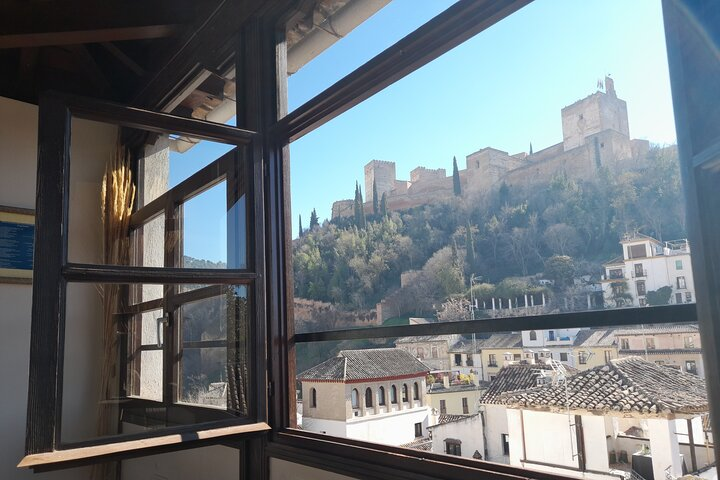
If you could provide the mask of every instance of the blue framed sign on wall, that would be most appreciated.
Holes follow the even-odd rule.
[[[35,214],[34,210],[11,207],[0,206],[0,283],[32,283],[33,252],[35,225]]]

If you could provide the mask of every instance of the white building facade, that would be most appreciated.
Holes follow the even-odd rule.
[[[695,301],[695,293],[689,243],[685,240],[662,242],[641,234],[627,235],[620,243],[623,249],[623,255],[603,265],[605,270],[602,280],[603,290],[606,307],[642,306],[649,305],[648,292],[653,292],[665,287],[671,287],[670,297],[667,303],[674,304],[690,303]]]

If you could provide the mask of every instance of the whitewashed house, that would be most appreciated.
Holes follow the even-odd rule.
[[[661,242],[651,237],[637,233],[632,235],[626,235],[621,242],[623,255],[612,260],[604,265],[605,272],[601,280],[606,307],[643,306],[648,304],[647,294],[663,287],[671,287],[671,293],[668,303],[673,304],[692,303],[695,299],[695,292],[691,262],[690,244],[684,239],[675,241]]]
[[[692,425],[693,438],[702,430],[702,416],[708,409],[705,380],[700,377],[646,361],[637,356],[612,360],[608,365],[601,366],[528,390],[503,394],[498,401],[508,407],[509,455],[511,465],[579,478],[609,479],[634,472],[646,480],[663,480],[699,470],[706,465],[699,453],[705,448],[702,438],[690,442],[689,459],[681,452],[681,435],[690,436],[678,425]],[[635,441],[628,443],[619,434],[631,429],[635,430]]]
[[[426,378],[429,368],[406,351],[394,348],[383,349],[343,350],[334,357],[299,374],[297,378],[302,382],[303,415],[302,429],[342,437],[394,445],[406,444],[425,435],[429,420],[430,409],[426,404]]]

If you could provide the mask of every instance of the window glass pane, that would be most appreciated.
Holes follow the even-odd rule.
[[[203,299],[182,304],[177,311],[177,317],[181,325],[180,352],[180,393],[179,398],[181,402],[211,406],[235,411],[241,414],[248,414],[248,351],[249,345],[247,288],[243,286],[223,286],[194,290],[193,295],[201,295],[206,292]]]
[[[68,261],[78,263],[126,265],[157,267],[164,266],[179,267],[183,254],[190,256],[206,268],[227,267],[229,255],[233,268],[247,268],[246,236],[248,175],[244,149],[229,145],[206,141],[187,147],[178,135],[160,135],[137,129],[121,128],[105,123],[74,119],[71,125],[83,127],[75,129],[70,151],[69,226]],[[166,203],[163,199],[172,190],[175,207],[185,206],[185,217],[178,219],[166,219]],[[116,157],[118,135],[124,144],[124,165],[112,167],[111,160]],[[179,244],[186,249],[177,253],[175,264],[167,264],[166,256]],[[177,226],[183,226],[178,235]]]
[[[246,286],[213,285],[182,293],[174,286],[129,284],[105,284],[69,283],[67,289],[62,401],[62,443],[70,443],[122,434],[126,426],[142,430],[234,419],[248,415],[249,407],[248,379],[249,365],[248,295]],[[198,410],[198,406],[213,408]]]
[[[644,451],[650,468],[683,470],[683,457],[688,470],[698,471],[714,461],[703,453],[707,436],[702,423],[707,420],[708,404],[698,324],[681,323],[673,324],[552,330],[572,339],[564,344],[528,345],[529,331],[422,336],[367,341],[361,349],[362,341],[300,343],[298,348],[326,353],[316,357],[312,367],[299,371],[301,427],[306,431],[500,463],[571,476],[578,470],[578,451],[595,472],[616,475],[630,474],[632,455]],[[375,405],[355,401],[358,392],[411,385],[418,381],[420,400],[411,404],[404,402]],[[415,351],[435,345],[443,352],[440,363],[429,365],[416,358]],[[672,430],[672,437],[677,455],[652,457],[666,437],[659,436]],[[312,389],[317,389],[323,402],[311,409],[307,408]],[[695,465],[687,465],[691,449],[687,428],[692,428]],[[471,363],[455,364],[454,355],[475,359]],[[550,330],[537,330],[538,337],[546,338]],[[448,449],[448,445],[462,445],[461,449]],[[644,347],[646,342],[655,345],[654,349]]]
[[[286,25],[287,35],[287,46],[289,105],[290,111],[304,103],[366,62],[452,5],[456,0],[419,1],[415,0],[382,0],[373,2],[317,2],[308,4],[312,6]]]
[[[609,2],[606,21],[593,24],[591,32],[577,30],[596,8],[587,3],[537,1],[291,144],[293,218],[293,253],[296,332],[429,322],[439,322],[682,303],[695,298],[677,154],[660,4],[648,2]],[[563,343],[567,338],[559,332],[552,338],[535,340]],[[541,70],[543,75],[506,74]],[[598,65],[612,65],[612,71],[598,71]],[[568,55],[586,62],[567,62]],[[532,38],[516,33],[534,31]],[[480,65],[494,65],[489,72]]]

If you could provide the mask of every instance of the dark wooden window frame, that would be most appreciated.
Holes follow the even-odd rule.
[[[286,270],[274,272],[287,282],[284,312],[288,317],[276,319],[277,323],[270,326],[273,338],[286,348],[286,363],[273,368],[273,377],[283,389],[282,398],[275,401],[273,429],[267,451],[270,456],[300,463],[343,474],[382,479],[395,478],[398,472],[430,478],[496,478],[503,477],[553,479],[561,476],[455,457],[449,462],[446,456],[340,438],[333,438],[291,428],[290,405],[294,400],[293,384],[294,344],[319,341],[378,338],[438,334],[489,332],[580,327],[609,327],[642,324],[663,324],[698,321],[696,304],[595,311],[493,320],[469,321],[428,326],[424,325],[367,328],[294,334],[288,318],[292,318],[292,270],[290,260],[289,196],[288,169],[283,169],[284,178],[279,178],[276,186],[283,196],[285,209],[282,213],[285,229],[278,241],[285,242],[286,249],[281,253]],[[273,148],[283,165],[289,164],[287,145],[322,125],[527,4],[531,0],[483,1],[461,0],[446,11],[377,56],[329,88],[270,127]],[[277,71],[281,96],[285,88],[281,64]],[[281,34],[278,39],[281,60],[284,40]],[[670,0],[664,0],[665,9]]]
[[[262,387],[266,366],[257,356],[264,357],[265,325],[264,282],[257,281],[265,265],[263,232],[264,226],[262,177],[262,157],[247,154],[240,161],[248,162],[249,186],[247,224],[256,227],[247,237],[249,268],[233,270],[166,268],[77,264],[68,262],[68,213],[71,120],[75,117],[163,134],[178,133],[201,139],[234,145],[237,156],[242,151],[254,152],[259,136],[253,131],[168,114],[151,112],[72,95],[47,93],[40,99],[38,154],[38,187],[35,264],[39,266],[34,277],[26,447],[26,456],[20,465],[42,471],[107,460],[189,448],[202,444],[225,443],[229,437],[256,435],[268,430],[266,390]],[[249,315],[251,372],[248,387],[250,406],[248,417],[216,420],[213,415],[196,417],[207,422],[165,428],[138,434],[124,434],[71,444],[61,442],[62,398],[66,286],[71,282],[104,283],[247,285],[252,310]],[[226,155],[162,196],[156,204],[152,202],[138,211],[132,222],[136,227],[162,210],[167,214],[176,206],[217,180],[211,167],[229,160]],[[175,295],[174,301],[190,300],[214,293],[211,289]],[[190,405],[182,405],[191,412],[197,413],[211,409]],[[155,305],[149,303],[135,307],[141,312]],[[138,399],[138,405],[152,405],[158,403]],[[175,363],[166,357],[164,363],[171,366]]]

